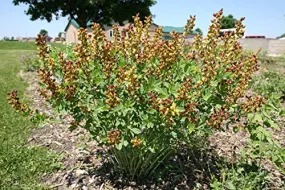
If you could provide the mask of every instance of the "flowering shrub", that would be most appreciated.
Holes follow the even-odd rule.
[[[243,18],[237,21],[235,31],[219,39],[220,22],[223,11],[215,13],[206,38],[197,35],[191,48],[185,51],[184,42],[187,35],[192,31],[196,17],[191,16],[186,25],[182,35],[174,32],[171,33],[172,39],[167,41],[162,40],[162,28],[158,26],[153,36],[148,29],[151,24],[151,17],[146,18],[144,23],[140,21],[138,16],[134,17],[134,23],[128,28],[126,36],[120,36],[117,25],[113,27],[114,37],[112,41],[107,40],[98,23],[93,25],[93,35],[88,35],[87,29],[79,29],[79,38],[80,42],[73,51],[67,54],[49,49],[46,45],[45,38],[41,36],[37,37],[38,53],[42,66],[37,72],[43,87],[38,91],[50,103],[60,111],[64,111],[73,116],[74,120],[70,125],[72,129],[80,126],[89,131],[100,144],[108,146],[115,165],[117,165],[121,172],[133,178],[139,178],[152,174],[160,163],[178,150],[180,144],[186,141],[197,131],[227,130],[230,124],[237,128],[249,129],[255,139],[257,132],[263,131],[263,122],[271,123],[262,114],[261,109],[266,100],[260,96],[246,96],[246,90],[254,72],[258,70],[258,63],[256,54],[246,55],[242,53],[242,48],[238,41],[242,36],[244,32]],[[10,103],[18,110],[23,111],[29,114],[34,113],[18,100],[15,91],[9,97]]]

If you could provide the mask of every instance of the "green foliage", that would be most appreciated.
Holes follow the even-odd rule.
[[[244,165],[240,164],[238,165],[234,165],[231,167],[223,167],[219,179],[215,177],[214,176],[213,180],[211,184],[211,188],[214,190],[226,189],[227,190],[256,190],[265,189],[269,180],[268,172],[264,171],[266,170],[261,170],[257,165],[253,164],[249,165]]]
[[[3,36],[3,40],[6,41],[10,41],[10,38],[5,36],[4,38]]]
[[[278,39],[285,37],[285,33],[281,35],[277,37],[275,38]]]
[[[285,98],[285,75],[280,74],[279,72],[270,71],[266,71],[264,72],[263,72],[259,75],[255,76],[251,85],[254,91],[262,95],[267,96],[279,96],[279,98]]]
[[[44,29],[41,29],[39,33],[40,35],[44,36],[48,36],[48,31]]]
[[[47,151],[46,149],[37,147],[31,147],[26,144],[29,137],[32,127],[31,123],[25,118],[14,112],[7,103],[7,92],[12,88],[17,88],[22,95],[27,86],[17,75],[22,65],[19,60],[21,54],[29,52],[30,51],[0,50],[0,88],[1,86],[0,95],[0,162],[0,189],[40,189],[42,188],[39,182],[42,174],[50,172],[59,167],[57,163],[59,157],[53,153]]]
[[[278,142],[274,141],[270,144],[265,142],[259,141],[251,141],[250,143],[249,141],[247,148],[242,151],[242,157],[244,160],[248,159],[255,160],[259,160],[259,162],[265,161],[268,163],[272,163],[272,164],[278,171],[284,175],[285,175],[285,168],[284,170],[285,164],[285,148],[281,146]]]
[[[262,65],[263,70],[266,71],[268,70],[272,72],[277,72],[283,75],[285,74],[285,57],[284,55],[276,56],[270,56],[265,52],[258,54],[258,56],[260,61]]]
[[[265,55],[264,56],[260,56],[260,61],[265,64],[269,64],[267,65],[271,64],[275,64],[277,61],[277,59],[276,58]]]
[[[227,29],[234,28],[236,23],[236,19],[232,16],[234,15],[229,14],[228,16],[223,16],[220,22],[221,26],[221,29]]]
[[[281,105],[282,102],[284,102],[285,94],[285,76],[277,72],[272,71],[268,70],[270,71],[265,71],[254,77],[251,86],[254,91],[260,94],[268,97],[267,104],[265,107],[265,110],[272,110],[263,116],[265,117],[277,120],[281,120],[281,125],[273,124],[270,120],[264,123],[267,126],[272,126],[278,134],[279,129],[284,127],[283,123],[285,118],[285,109]],[[256,134],[255,137],[257,137],[256,141],[252,141],[249,145],[247,149],[244,154],[251,158],[255,159],[257,158],[265,160],[270,160],[283,175],[285,175],[285,169],[284,171],[285,163],[285,148],[279,145],[279,143],[269,138],[272,135],[267,131],[263,130],[259,130],[258,137]],[[267,142],[270,143],[259,141],[265,139],[263,138],[268,138]]]
[[[115,22],[122,23],[127,20],[132,20],[132,16],[138,13],[143,20],[145,16],[149,16],[151,13],[149,8],[157,2],[153,0],[136,0],[138,1],[130,0],[119,1],[117,0],[91,0],[71,0],[67,1],[63,0],[32,0],[34,1],[26,0],[13,0],[14,5],[26,4],[29,7],[25,13],[30,16],[31,16],[31,20],[38,20],[36,19],[46,20],[49,22],[54,18],[58,18],[61,16],[65,17],[66,16],[72,19],[75,19],[80,26],[86,28],[88,22],[94,22],[102,24],[110,25],[113,21]]]
[[[194,30],[195,34],[198,34],[203,35],[203,33],[201,29],[199,28],[197,28]]]

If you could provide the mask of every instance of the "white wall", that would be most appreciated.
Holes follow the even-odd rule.
[[[66,42],[71,43],[77,43],[78,41],[78,32],[76,28],[71,24],[70,24],[66,32]]]

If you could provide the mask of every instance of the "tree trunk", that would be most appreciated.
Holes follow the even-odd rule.
[[[86,19],[82,19],[78,18],[76,20],[80,27],[85,28],[87,28],[87,21],[84,20]]]

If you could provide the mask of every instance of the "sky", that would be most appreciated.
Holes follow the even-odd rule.
[[[224,10],[224,15],[232,14],[236,18],[246,17],[244,23],[246,26],[246,35],[263,35],[269,38],[274,38],[284,33],[285,33],[285,0],[279,0],[210,0],[157,0],[157,4],[151,7],[151,13],[155,15],[154,22],[159,25],[164,26],[175,26],[179,27],[184,26],[190,15],[197,15],[196,27],[200,27],[205,34],[207,31],[213,13],[218,12],[222,7]],[[1,0],[0,9],[0,39],[6,36],[9,37],[34,37],[42,29],[46,29],[50,36],[54,37],[64,30],[68,22],[68,18],[61,18],[58,20],[54,20],[49,23],[41,20],[31,21],[28,16],[23,12],[28,9],[26,5],[15,6],[12,4],[12,0]]]

